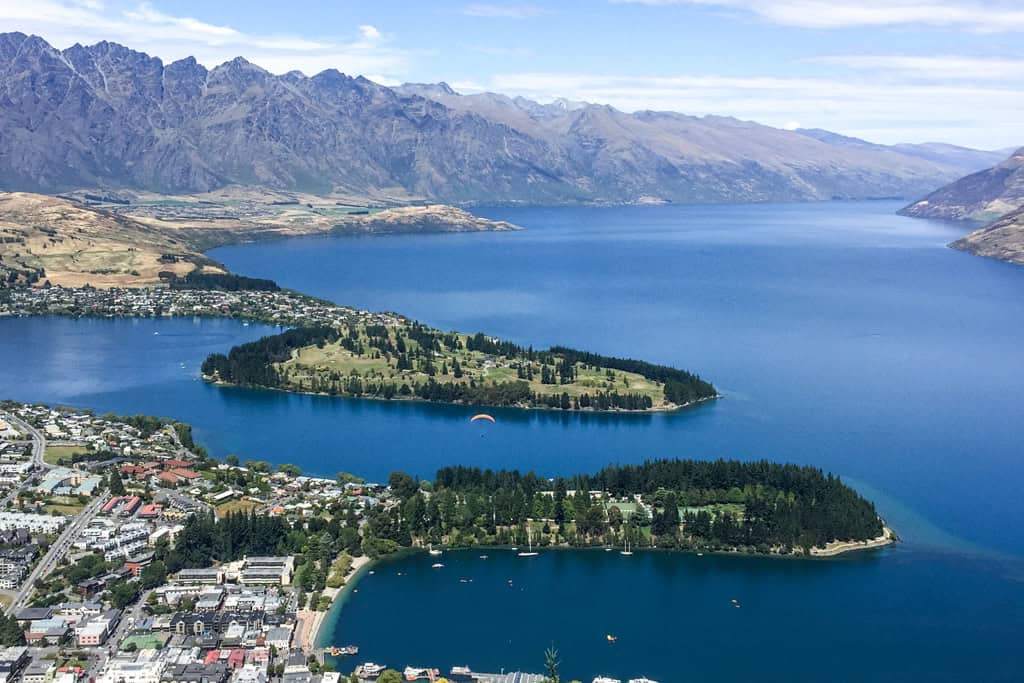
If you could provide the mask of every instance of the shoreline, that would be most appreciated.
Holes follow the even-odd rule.
[[[257,385],[250,385],[227,382],[201,374],[199,379],[208,384],[220,387],[273,391],[289,394],[351,400],[364,400],[386,402],[402,402],[457,406],[472,408],[491,408],[564,414],[636,415],[663,414],[670,414],[697,407],[703,403],[720,400],[725,397],[721,394],[699,399],[671,407],[656,407],[640,410],[619,409],[571,408],[566,409],[543,406],[499,405],[443,401],[436,401],[415,397],[393,397],[389,399],[376,396],[355,396],[322,392],[300,391],[286,388]]]
[[[323,628],[325,621],[335,612],[339,612],[348,596],[354,589],[362,576],[378,562],[364,555],[352,559],[352,564],[343,585],[336,588],[326,587],[320,595],[330,595],[331,603],[327,610],[314,612],[310,628],[303,631],[301,647],[304,653],[308,654],[327,645],[323,641],[325,632]],[[332,623],[337,621],[336,615]]]
[[[426,552],[426,548],[414,547],[401,549],[394,553],[373,560],[364,555],[353,559],[353,567],[343,586],[336,589],[325,588],[324,594],[334,590],[331,605],[326,611],[316,613],[310,633],[303,633],[303,651],[308,653],[314,650],[332,646],[326,642],[334,628],[327,630],[322,628],[329,618],[332,626],[341,618],[341,614],[348,597],[354,592],[362,578],[372,569],[383,563]],[[634,552],[638,554],[651,552],[669,554],[698,556],[703,555],[802,561],[834,558],[843,555],[895,545],[899,540],[897,533],[887,525],[883,525],[883,535],[866,541],[835,541],[823,548],[812,548],[808,554],[800,553],[783,554],[746,552],[730,550],[708,550],[653,548],[637,548]],[[442,546],[443,552],[512,551],[513,545],[479,545],[460,547]],[[606,552],[606,546],[581,547],[563,546],[549,546],[538,550],[542,552]]]
[[[809,551],[812,557],[835,557],[843,554],[885,547],[897,543],[898,537],[894,531],[888,526],[883,523],[883,531],[881,535],[875,538],[864,541],[835,541],[828,544],[823,548],[813,548]]]

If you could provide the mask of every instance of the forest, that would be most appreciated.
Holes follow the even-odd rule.
[[[206,378],[231,384],[269,387],[329,395],[388,399],[409,399],[491,406],[535,407],[564,410],[618,410],[639,411],[671,408],[717,397],[714,386],[692,373],[666,366],[588,353],[562,347],[541,351],[485,336],[436,331],[415,321],[398,326],[355,323],[336,329],[325,327],[297,328],[232,348],[228,354],[211,354],[201,368]]]
[[[823,546],[830,541],[870,540],[882,534],[882,523],[873,505],[835,477],[816,468],[767,462],[660,460],[637,465],[609,466],[594,475],[544,479],[531,472],[481,470],[465,466],[441,469],[433,482],[418,483],[406,474],[394,473],[389,483],[401,506],[373,512],[364,535],[387,539],[401,546],[430,543],[461,545],[523,544],[530,537],[536,545],[594,546],[630,543],[638,547],[680,548],[789,554]]]
[[[271,279],[255,278],[234,274],[193,271],[182,277],[177,277],[172,273],[168,273],[167,278],[170,289],[187,290],[260,291],[280,291],[280,287]]]

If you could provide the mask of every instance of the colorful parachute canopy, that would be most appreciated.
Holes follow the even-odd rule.
[[[485,414],[478,414],[471,417],[471,422],[475,422],[481,420],[485,420],[493,423],[497,421],[491,415]]]

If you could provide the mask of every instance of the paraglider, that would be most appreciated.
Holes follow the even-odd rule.
[[[477,414],[471,418],[470,422],[476,422],[481,420],[485,420],[494,423],[496,422],[495,418],[488,414]]]

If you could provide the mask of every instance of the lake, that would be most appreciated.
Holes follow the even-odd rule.
[[[0,321],[0,352],[0,395],[178,417],[195,424],[197,436],[214,454],[297,463],[307,472],[328,475],[344,470],[382,480],[394,468],[429,478],[438,466],[455,463],[534,469],[546,475],[596,470],[605,464],[659,457],[770,459],[814,464],[841,475],[872,499],[907,542],[866,559],[802,563],[715,557],[713,566],[751,583],[748,600],[765,603],[738,650],[730,632],[707,628],[715,602],[690,618],[667,621],[665,609],[684,616],[692,599],[687,578],[704,566],[678,556],[634,557],[649,570],[630,620],[656,626],[657,637],[623,636],[607,661],[604,645],[576,633],[623,613],[604,602],[608,597],[603,556],[567,552],[532,584],[546,596],[539,606],[558,610],[562,656],[576,676],[589,675],[588,660],[614,673],[675,679],[658,653],[687,658],[684,642],[708,664],[695,679],[728,680],[733,659],[744,660],[768,677],[819,681],[841,652],[869,660],[850,680],[863,679],[883,650],[897,680],[917,670],[952,680],[1015,678],[1022,662],[1024,510],[1019,504],[1024,476],[1020,445],[1024,375],[1024,269],[945,249],[961,227],[894,216],[894,202],[820,204],[690,207],[480,209],[480,213],[526,226],[523,232],[355,238],[307,238],[222,248],[210,254],[234,270],[353,306],[398,311],[439,327],[491,333],[536,346],[560,343],[608,354],[632,356],[694,370],[720,387],[724,400],[677,414],[619,416],[495,410],[497,425],[468,425],[469,407],[335,399],[213,387],[198,381],[198,366],[204,356],[273,330],[229,321],[135,321],[24,319]],[[393,613],[384,629],[364,617],[397,609],[382,572],[345,606],[338,633],[396,665],[458,663],[538,669],[549,634],[512,651],[492,647],[495,630],[478,629],[443,640],[449,622],[489,620],[516,637],[536,631],[549,616],[492,610],[480,599],[460,612]],[[430,600],[458,602],[459,582],[430,585]],[[574,592],[556,601],[551,592],[572,583]],[[624,663],[651,660],[652,669],[635,670]],[[822,610],[806,594],[831,597]],[[796,652],[777,647],[784,636]],[[445,629],[423,629],[435,618]]]

